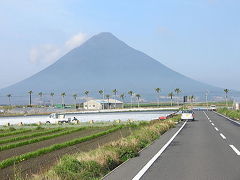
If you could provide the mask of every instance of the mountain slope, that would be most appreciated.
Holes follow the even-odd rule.
[[[0,91],[2,93],[25,93],[30,90],[37,92],[42,91],[48,93],[52,91],[57,92],[79,93],[85,90],[96,91],[103,88],[109,91],[116,88],[123,91],[133,90],[140,93],[147,94],[153,92],[153,88],[160,87],[166,92],[178,87],[189,93],[198,93],[206,91],[207,89],[211,91],[220,91],[220,89],[194,80],[184,76],[172,70],[145,54],[130,47],[118,39],[110,33],[101,33],[94,36],[82,45],[74,49],[47,68],[29,78],[9,87],[5,88]]]

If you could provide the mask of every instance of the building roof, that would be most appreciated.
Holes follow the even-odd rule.
[[[85,103],[90,101],[94,101],[101,104],[113,103],[120,104],[124,103],[118,100],[112,99],[107,100],[109,99],[94,99],[92,100],[86,101]]]

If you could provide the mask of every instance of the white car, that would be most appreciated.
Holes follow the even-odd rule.
[[[194,120],[194,112],[191,110],[184,110],[182,111],[181,120]]]
[[[211,111],[216,111],[216,106],[215,105],[211,105],[210,108]]]

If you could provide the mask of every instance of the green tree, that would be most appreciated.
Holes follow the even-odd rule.
[[[141,95],[139,94],[134,95],[137,97],[138,107],[139,109],[139,104]]]
[[[123,105],[122,103],[122,108],[124,108],[124,104],[125,94],[123,93],[124,94],[120,94],[120,98],[122,99]]]
[[[64,99],[66,95],[66,93],[64,91],[62,94],[61,92],[62,102],[62,106],[64,109],[65,105],[65,99]]]
[[[171,91],[168,95],[169,98],[170,96],[171,100],[171,106],[173,106],[173,99],[174,93],[172,92]]]
[[[102,97],[103,100],[104,98],[104,90],[99,90],[98,92]]]
[[[228,94],[230,90],[228,89],[224,89],[225,95],[226,108],[227,106],[228,108]]]
[[[84,93],[86,97],[87,107],[88,110],[88,96],[90,92],[89,91],[85,91]]]
[[[75,109],[77,109],[77,97],[78,95],[77,94],[73,94],[73,96],[75,103]]]
[[[56,95],[52,92],[50,93],[51,99],[52,108],[54,105],[54,95]]]
[[[189,96],[189,99],[191,103],[192,109],[193,107],[193,102],[195,98],[194,95],[190,95],[192,96]]]
[[[31,90],[28,92],[29,96],[29,105],[31,108],[32,104],[32,97],[33,91]]]
[[[155,92],[157,93],[158,107],[159,107],[160,103],[160,95],[161,89],[159,88],[155,88]]]
[[[131,101],[131,109],[133,106],[133,93],[134,95],[133,91],[130,90],[128,93],[130,95]]]
[[[105,96],[108,101],[108,109],[110,109],[110,95],[106,94],[108,95],[105,95]]]
[[[11,99],[12,95],[11,94],[7,94],[8,100],[9,102],[9,106],[11,106]]]
[[[117,89],[115,89],[111,92],[113,92],[115,101],[115,110],[116,108],[116,104],[117,92],[118,92]]]
[[[38,94],[40,97],[40,101],[41,103],[39,104],[43,105],[43,92],[39,92]]]
[[[177,96],[181,93],[181,89],[180,88],[176,88],[174,91],[177,95]],[[179,107],[179,97],[177,97],[177,102]]]

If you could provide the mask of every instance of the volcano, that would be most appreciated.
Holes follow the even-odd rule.
[[[145,98],[154,94],[154,88],[160,87],[166,94],[176,88],[180,88],[185,93],[189,93],[194,94],[199,93],[203,93],[207,90],[213,92],[222,91],[222,89],[194,80],[170,69],[158,61],[143,53],[129,46],[110,33],[105,32],[94,36],[80,46],[72,50],[47,68],[20,82],[1,90],[0,93],[25,94],[31,90],[36,93],[41,91],[45,93],[55,92],[56,93],[66,92],[67,94],[74,93],[82,93],[86,90],[90,90],[90,94],[97,96],[97,92],[102,89],[111,93],[113,89],[117,89],[122,92],[126,92],[130,90],[145,95]]]

